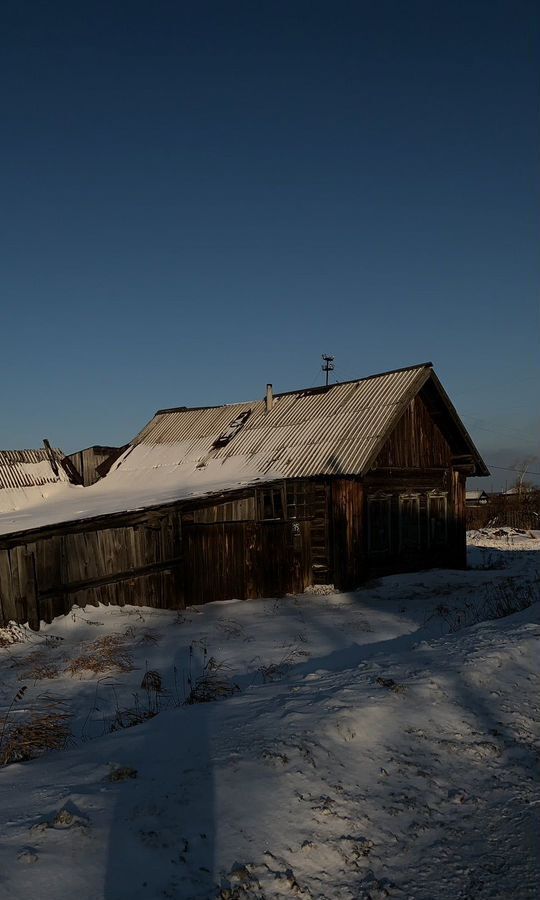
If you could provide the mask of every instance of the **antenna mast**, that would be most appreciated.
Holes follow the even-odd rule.
[[[322,354],[322,358],[324,363],[321,367],[323,372],[325,372],[326,380],[326,387],[328,387],[329,377],[329,373],[335,369],[334,361],[335,357],[327,354]]]

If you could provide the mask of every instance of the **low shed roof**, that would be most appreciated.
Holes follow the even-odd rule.
[[[35,487],[63,482],[68,483],[69,478],[61,464],[64,455],[61,450],[55,448],[50,450],[43,448],[39,449],[11,450],[0,450],[0,490],[4,490]]]

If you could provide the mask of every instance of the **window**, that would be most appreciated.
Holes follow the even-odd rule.
[[[368,497],[368,549],[369,553],[388,553],[391,549],[391,495],[377,495]]]
[[[260,517],[264,520],[269,520],[276,519],[280,520],[284,519],[284,513],[281,487],[262,490],[260,493]]]
[[[428,495],[427,504],[428,526],[428,539],[430,547],[444,546],[447,541],[447,494],[441,494],[433,493]]]
[[[289,482],[287,486],[287,518],[307,519],[314,516],[314,486],[311,482],[300,481],[298,482]]]
[[[416,550],[420,548],[420,499],[419,495],[411,494],[402,494],[399,499],[400,548],[400,550]]]

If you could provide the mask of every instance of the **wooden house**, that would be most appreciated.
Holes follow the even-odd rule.
[[[264,400],[218,407],[161,409],[114,464],[105,478],[88,488],[71,488],[70,497],[27,519],[22,530],[10,517],[0,516],[0,601],[3,620],[29,621],[34,627],[78,603],[131,603],[169,608],[232,598],[251,598],[300,592],[313,583],[332,583],[339,589],[351,589],[373,575],[435,567],[466,567],[465,495],[466,477],[490,474],[429,363],[350,382],[274,395],[269,384]]]

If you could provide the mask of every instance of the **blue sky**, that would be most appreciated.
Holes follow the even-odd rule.
[[[219,2],[41,3],[18,0],[0,5],[0,91],[2,107],[0,241],[3,338],[0,365],[4,385],[0,434],[1,447],[38,446],[44,436],[69,451],[94,443],[124,443],[161,407],[212,404],[262,396],[267,380],[282,390],[321,383],[320,354],[334,353],[339,381],[431,359],[488,462],[511,466],[522,456],[540,453],[539,381],[539,15],[535,2],[295,2]]]

